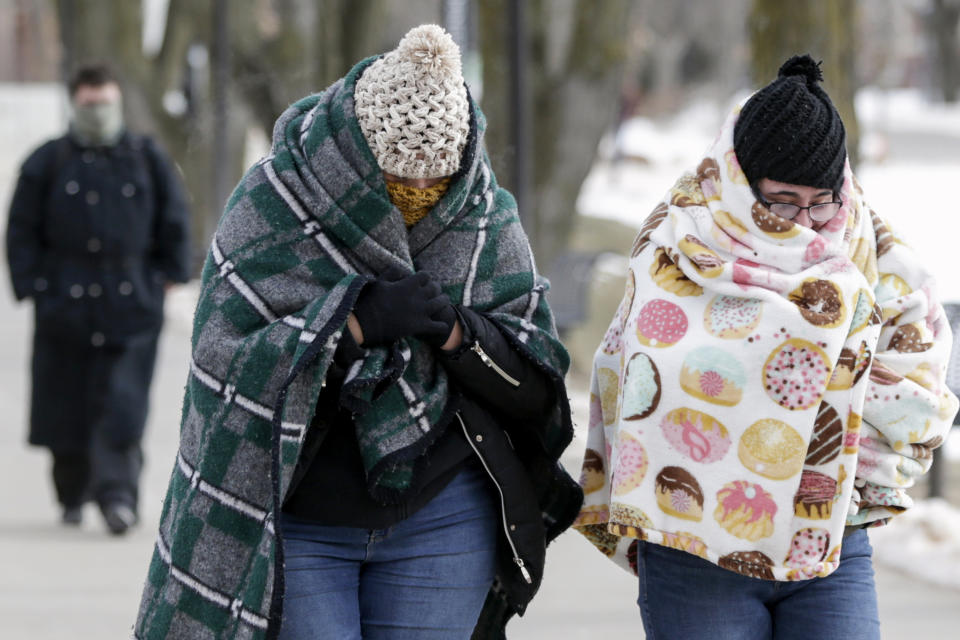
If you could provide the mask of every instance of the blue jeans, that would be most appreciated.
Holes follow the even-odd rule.
[[[691,554],[641,541],[638,546],[639,604],[647,640],[681,639],[686,640],[765,640],[809,640],[813,638],[852,640],[880,640],[879,619],[871,557],[872,551],[866,531],[860,530],[844,538],[839,568],[827,577],[795,582],[777,582],[748,577],[722,568]]]
[[[284,576],[286,584],[280,640],[344,640],[469,639],[494,577],[500,514],[484,471],[467,466],[440,493],[412,516],[387,529],[373,530],[348,527],[323,526],[284,514],[281,520],[285,559]]]

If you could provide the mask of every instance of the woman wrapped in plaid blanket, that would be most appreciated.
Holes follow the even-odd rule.
[[[545,299],[547,284],[538,274],[511,195],[498,186],[483,149],[484,117],[465,90],[457,47],[441,28],[427,24],[408,33],[394,52],[362,61],[330,88],[293,104],[276,122],[271,153],[248,171],[229,200],[208,254],[194,326],[193,355],[184,404],[181,441],[135,631],[139,638],[497,638],[512,613],[522,613],[541,581],[546,543],[573,522],[583,494],[556,462],[573,433],[563,379],[568,363]]]

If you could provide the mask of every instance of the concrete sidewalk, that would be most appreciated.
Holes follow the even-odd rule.
[[[142,495],[143,524],[125,538],[109,538],[96,510],[89,506],[80,530],[67,530],[57,525],[58,513],[48,477],[49,459],[45,451],[27,448],[23,443],[26,423],[31,309],[27,305],[13,306],[6,286],[0,292],[0,407],[8,417],[0,434],[0,552],[5,563],[0,574],[0,637],[21,640],[99,640],[129,637],[154,540],[160,508],[177,445],[180,409],[189,353],[187,327],[173,323],[162,338],[145,449],[147,460]],[[636,607],[634,578],[606,560],[576,533],[566,533],[550,548],[544,585],[525,616],[508,626],[510,640],[570,639],[618,636],[642,639],[642,628]],[[960,622],[960,592],[934,587],[878,566],[878,582],[884,637],[888,639],[955,639]],[[811,612],[810,639],[818,639],[815,612]],[[580,451],[571,451],[567,462],[576,467]]]

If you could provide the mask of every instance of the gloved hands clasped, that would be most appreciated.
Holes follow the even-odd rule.
[[[362,332],[362,343],[365,347],[389,344],[401,338],[412,336],[420,339],[435,347],[440,347],[447,341],[456,323],[457,315],[449,299],[436,282],[425,272],[409,273],[398,268],[391,267],[376,280],[366,285],[360,294],[354,308],[354,314]]]

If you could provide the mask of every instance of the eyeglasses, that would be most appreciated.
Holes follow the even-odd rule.
[[[761,197],[760,200],[767,209],[778,216],[788,220],[793,220],[803,210],[807,210],[811,219],[817,222],[826,222],[832,219],[839,211],[843,202],[835,201],[815,204],[804,207],[791,203],[775,202],[769,202]]]

